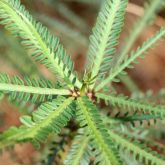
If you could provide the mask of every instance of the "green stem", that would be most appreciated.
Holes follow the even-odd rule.
[[[28,86],[20,85],[16,85],[10,84],[0,83],[0,91],[3,91],[18,92],[30,93],[34,94],[49,95],[70,95],[70,91],[66,89],[56,89],[46,88],[36,87]]]

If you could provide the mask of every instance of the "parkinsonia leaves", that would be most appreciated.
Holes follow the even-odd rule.
[[[61,78],[68,83],[66,84],[72,87],[72,83],[79,87],[81,86],[81,84],[77,78],[75,76],[72,71],[73,71],[73,64],[70,58],[66,53],[58,38],[51,35],[47,29],[48,28],[44,27],[41,23],[35,21],[30,14],[26,11],[24,6],[21,5],[19,0],[0,0],[0,18],[2,19],[1,24],[5,25],[6,28],[13,33],[14,36],[19,36],[22,40],[22,44],[27,48],[32,50],[33,51],[32,55],[36,61],[39,61],[54,72]]]
[[[143,46],[138,47],[137,50],[133,51],[131,51],[130,56],[128,56],[125,58],[123,62],[118,65],[117,65],[112,68],[111,69],[108,77],[104,80],[96,87],[96,91],[100,90],[102,88],[107,84],[116,79],[114,78],[120,74],[122,74],[123,70],[127,68],[132,68],[131,63],[135,63],[137,58],[141,56],[145,56],[144,55],[148,49],[152,48],[155,43],[163,37],[165,36],[165,28],[161,28],[154,36],[150,38],[141,45]]]
[[[35,21],[19,0],[0,0],[0,14],[1,24],[15,36],[19,38],[26,49],[30,50],[31,56],[38,62],[44,65],[52,71],[57,78],[56,82],[43,79],[38,80],[27,77],[21,78],[17,76],[10,76],[7,74],[0,74],[0,101],[7,95],[13,102],[18,100],[27,103],[34,102],[36,109],[31,114],[20,117],[21,127],[12,127],[0,134],[0,150],[3,150],[18,143],[28,141],[32,142],[35,146],[39,147],[41,142],[45,142],[47,138],[51,139],[53,134],[60,134],[61,131],[65,133],[66,129],[62,129],[67,125],[69,121],[74,119],[79,122],[72,122],[76,129],[70,124],[68,126],[71,137],[75,136],[72,143],[67,144],[67,149],[64,155],[64,151],[62,157],[63,164],[74,165],[81,164],[81,165],[94,163],[100,165],[118,165],[122,164],[121,153],[125,151],[139,161],[146,164],[164,165],[165,161],[156,153],[139,142],[136,142],[129,137],[136,129],[127,132],[127,137],[119,130],[120,126],[129,122],[139,121],[143,127],[143,121],[164,119],[165,115],[165,106],[153,104],[135,99],[129,98],[119,94],[110,94],[110,90],[113,86],[108,87],[107,85],[116,80],[116,77],[124,73],[124,69],[132,67],[131,63],[135,63],[138,57],[142,57],[158,40],[165,36],[165,28],[161,28],[156,34],[145,42],[136,50],[128,54],[128,52],[137,36],[146,25],[149,19],[151,20],[150,13],[153,17],[157,11],[159,4],[164,0],[150,1],[151,8],[146,8],[145,15],[139,22],[140,27],[134,30],[136,32],[133,36],[128,38],[128,44],[123,54],[116,55],[116,46],[118,43],[118,38],[123,26],[125,11],[128,1],[126,0],[104,0],[91,36],[90,41],[85,71],[82,82],[79,80],[74,70],[74,66],[72,61],[61,44],[59,39],[50,34],[47,28],[40,23]],[[106,111],[101,110],[100,100],[105,102],[108,109],[112,112],[118,112],[115,116],[108,116]],[[120,116],[123,112],[124,116]]]
[[[56,84],[55,86],[51,81],[41,79],[39,80],[34,79],[30,79],[27,77],[23,80],[19,77],[17,76],[9,77],[9,75],[5,74],[0,74],[0,91],[3,91],[4,93],[8,93],[10,97],[11,98],[9,99],[16,100],[14,99],[27,101],[31,100],[33,102],[42,102],[46,100],[50,100],[52,99],[54,95],[70,95],[70,91],[66,89],[58,89]]]
[[[109,68],[109,64],[112,59],[115,52],[115,48],[114,48],[117,44],[117,42],[119,35],[121,31],[121,28],[123,24],[125,9],[127,5],[127,0],[117,0],[113,1],[105,0],[102,7],[98,17],[97,20],[95,27],[93,29],[93,33],[90,37],[90,43],[88,53],[87,69],[88,68],[93,65],[92,70],[92,77],[94,77],[98,75],[98,77],[101,77],[105,75]]]

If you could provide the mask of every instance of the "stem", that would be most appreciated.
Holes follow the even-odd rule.
[[[18,92],[30,93],[34,94],[49,95],[70,95],[70,91],[66,89],[56,89],[46,88],[36,87],[28,86],[20,85],[16,85],[10,84],[0,83],[0,91],[3,91]]]

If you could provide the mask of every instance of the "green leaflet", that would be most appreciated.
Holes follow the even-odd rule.
[[[79,128],[78,133],[75,137],[72,144],[68,154],[64,162],[64,165],[75,165],[82,164],[80,165],[89,164],[90,160],[89,142],[89,138],[86,134],[84,130],[85,129],[80,129]]]
[[[74,98],[70,97],[71,98],[66,99],[63,97],[58,97],[58,98],[54,100],[51,102],[47,102],[43,104],[39,107],[37,111],[33,112],[32,117],[28,116],[24,116],[20,119],[21,121],[25,126],[18,128],[12,128],[5,132],[4,134],[0,135],[0,148],[6,147],[12,145],[13,145],[18,142],[27,141],[32,141],[34,145],[38,146],[38,142],[44,141],[48,136],[52,132],[56,133],[60,133],[61,130],[73,116],[73,112],[72,109],[71,104]]]
[[[6,148],[13,146],[15,143],[19,142],[19,138],[26,132],[27,128],[28,127],[22,126],[18,128],[16,127],[12,127],[2,133],[0,133],[0,151],[5,149]]]
[[[78,98],[77,103],[78,108],[76,113],[78,121],[80,122],[80,126],[82,127],[86,127],[88,133],[91,140],[96,151],[94,152],[96,157],[95,163],[97,163],[101,165],[107,165],[107,164],[111,165],[115,164],[116,165],[120,164],[120,160],[116,151],[116,149],[114,145],[110,139],[110,137],[107,132],[106,128],[104,126],[97,109],[90,100],[86,97],[81,97],[83,98]]]
[[[14,99],[27,101],[31,100],[33,102],[39,101],[42,102],[46,100],[50,100],[52,99],[54,95],[69,95],[70,93],[70,91],[65,89],[56,89],[52,82],[47,80],[34,80],[36,79],[31,80],[27,77],[25,77],[25,81],[23,81],[20,77],[16,76],[14,76],[11,78],[6,74],[2,74],[1,72],[0,77],[0,91],[6,92],[10,94],[10,99],[14,100],[16,100]]]
[[[133,28],[133,30],[131,30],[130,34],[126,40],[126,42],[125,40],[126,46],[125,44],[122,50],[120,55],[119,53],[119,56],[115,56],[118,58],[114,58],[114,62],[113,67],[116,65],[121,63],[121,62],[127,55],[129,51],[133,45],[137,38],[145,27],[151,22],[158,11],[162,8],[163,2],[162,0],[148,0],[148,2],[143,2],[145,3],[145,7],[143,16],[136,22]],[[117,61],[117,64],[116,63]]]
[[[90,36],[90,42],[89,49],[87,57],[88,58],[87,63],[88,61],[87,65],[88,69],[92,69],[92,77],[93,77],[97,76],[99,72],[100,72],[99,76],[102,77],[109,69],[109,63],[112,59],[112,58],[115,53],[115,48],[114,48],[117,44],[117,40],[121,31],[121,28],[123,24],[124,15],[126,6],[127,4],[127,0],[115,0],[109,1],[111,0],[105,0],[102,7],[98,17],[97,20],[95,27],[93,29],[93,35]]]
[[[146,127],[144,126],[149,126],[156,125],[158,122],[161,123],[161,121],[163,121],[163,117],[162,119],[161,115],[147,114],[140,114],[136,111],[134,112],[125,110],[124,108],[118,110],[118,108],[116,111],[115,107],[110,111],[109,111],[107,115],[103,110],[104,113],[101,113],[101,116],[105,125],[107,125],[114,130],[116,130],[116,126],[123,126],[121,127],[122,129],[124,125],[129,127],[130,128],[136,129],[136,127],[141,128]],[[114,112],[115,110],[115,114]],[[162,120],[160,120],[161,118]]]
[[[51,102],[49,102],[45,103],[40,106],[37,111],[33,112],[32,117],[28,116],[24,116],[20,119],[23,124],[30,128],[22,138],[25,139],[32,139],[37,141],[41,141],[45,139],[48,135],[51,132],[60,133],[60,131],[67,123],[71,118],[73,115],[72,108],[70,105],[72,102],[74,98],[70,97],[71,98],[66,99],[63,97],[59,97]]]
[[[146,114],[136,115],[138,114],[134,114],[132,115],[125,115],[121,117],[116,117],[115,115],[116,119],[117,119],[121,122],[126,123],[131,123],[133,127],[134,125],[134,127],[136,126],[135,123],[135,121],[137,125],[137,121],[138,121],[140,125],[141,125],[147,122],[148,126],[149,125],[152,123],[151,120],[154,120],[155,125],[157,120],[162,118],[161,115],[157,115],[157,116],[152,114],[150,115]]]
[[[145,113],[149,113],[161,118],[165,117],[165,106],[154,106],[150,104],[141,102],[137,102],[137,101],[133,99],[129,99],[123,96],[106,95],[105,94],[97,93],[96,96],[100,99],[102,99],[109,103],[109,104],[120,107],[121,108],[127,109],[127,110],[132,112],[135,111],[141,111]]]
[[[132,140],[128,138],[128,139],[125,138],[120,135],[117,134],[109,130],[109,133],[116,144],[118,145],[119,149],[120,149],[127,153],[129,152],[133,154],[131,155],[136,158],[137,154],[138,156],[138,160],[143,163],[144,161],[146,165],[151,163],[152,164],[159,165],[163,165],[165,164],[165,160],[162,159],[164,158],[160,158],[158,154],[155,153],[148,149],[147,148],[146,146],[139,144],[141,143],[131,141],[131,142],[128,140]]]
[[[153,21],[155,16],[157,12],[163,8],[163,0],[147,0],[144,4],[145,8],[144,9],[144,13],[142,17],[137,21],[133,27],[133,30],[131,27],[131,31],[129,35],[126,39],[126,40],[123,45],[123,47],[120,52],[121,53],[116,54],[113,59],[110,66],[111,68],[111,69],[116,66],[121,64],[120,63],[125,59],[123,58],[127,58],[127,54],[128,54],[134,43],[139,36],[139,34],[143,31],[145,27]],[[126,84],[127,88],[131,91],[138,91],[138,89],[137,87],[131,80],[127,75],[119,75],[119,79],[125,84]]]
[[[132,51],[130,54],[130,56],[127,56],[121,64],[116,66],[113,68],[111,70],[108,77],[104,80],[97,86],[95,90],[97,91],[104,87],[107,84],[116,79],[115,78],[115,77],[123,72],[124,69],[126,68],[133,67],[129,65],[134,62],[135,64],[135,60],[139,57],[145,54],[148,49],[152,47],[157,41],[161,39],[161,37],[164,37],[165,35],[165,28],[161,28],[155,35],[142,44],[142,46],[138,48],[137,49],[136,51]]]
[[[165,99],[164,101],[165,95],[165,88],[161,88],[155,95],[154,93],[151,89],[147,91],[144,93],[134,93],[132,94],[132,98],[136,99],[137,100],[141,100],[152,101],[156,101],[157,102],[158,101],[162,103],[164,103]]]
[[[81,85],[81,84],[74,74],[72,73],[73,69],[73,64],[69,56],[68,56],[60,43],[58,38],[54,37],[49,33],[47,29],[38,22],[35,21],[30,14],[26,11],[24,6],[21,5],[19,0],[0,0],[0,18],[4,20],[0,21],[3,26],[4,24],[6,28],[12,32],[15,36],[19,36],[22,40],[22,44],[29,49],[33,50],[33,54],[31,55],[36,59],[34,60],[39,61],[46,66],[52,70],[56,73],[67,82],[68,85],[71,86],[74,84],[78,87],[82,86]]]

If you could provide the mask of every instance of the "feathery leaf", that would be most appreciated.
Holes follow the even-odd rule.
[[[90,139],[93,144],[93,148],[96,150],[94,152],[96,157],[95,162],[97,164],[105,165],[109,164],[111,165],[115,164],[116,165],[120,164],[120,160],[117,153],[116,149],[114,145],[110,139],[110,137],[105,127],[104,126],[100,116],[97,109],[91,101],[86,97],[81,97],[83,98],[78,98],[77,103],[78,109],[76,113],[78,121],[80,122],[80,126],[82,127],[86,127],[86,131]]]
[[[87,66],[89,70],[91,66],[92,68],[92,77],[93,77],[97,76],[100,71],[99,77],[100,76],[104,76],[104,74],[108,71],[109,67],[109,63],[115,53],[115,48],[114,48],[117,44],[117,42],[119,35],[121,31],[121,28],[123,24],[124,15],[126,6],[127,6],[127,0],[105,0],[102,7],[98,17],[97,20],[96,24],[93,30],[93,34],[90,37],[90,44],[88,53],[87,58],[88,58],[87,65]]]
[[[135,111],[143,111],[141,112],[152,114],[157,116],[158,118],[160,115],[160,118],[165,117],[165,106],[154,106],[151,104],[141,102],[137,102],[137,101],[133,99],[129,99],[123,96],[106,95],[101,93],[97,93],[96,96],[97,97],[104,100],[108,103],[112,105],[120,107],[132,112]]]
[[[22,138],[25,139],[31,139],[36,141],[40,141],[45,140],[49,133],[53,132],[58,133],[62,130],[60,129],[63,128],[72,117],[73,115],[71,104],[74,98],[71,97],[67,99],[61,96],[51,102],[47,102],[43,104],[39,107],[37,111],[33,112],[32,117],[28,116],[24,116],[20,119],[23,124],[30,128]]]
[[[164,37],[165,35],[165,28],[161,28],[160,31],[159,31],[152,37],[142,44],[143,45],[136,50],[137,51],[132,51],[130,54],[130,56],[127,56],[121,64],[116,66],[113,68],[111,70],[108,77],[104,80],[96,87],[96,91],[100,90],[103,87],[110,82],[114,80],[117,75],[122,74],[123,70],[126,68],[128,68],[132,66],[130,65],[133,61],[135,64],[135,60],[139,57],[143,55],[144,55],[144,54],[149,48],[153,48],[152,47],[157,41],[161,39],[161,37]]]
[[[65,80],[70,87],[74,84],[78,87],[82,86],[81,85],[81,84],[75,75],[72,73],[73,69],[73,64],[70,58],[66,53],[63,47],[60,43],[58,38],[51,35],[48,31],[46,27],[45,27],[40,23],[35,21],[30,14],[26,11],[24,6],[20,4],[20,0],[0,0],[0,17],[2,20],[0,23],[6,27],[9,30],[16,36],[20,37],[22,40],[22,44],[27,48],[33,50],[33,54],[31,55],[36,59],[34,60],[39,61],[43,64],[49,68],[54,72],[58,74],[58,76]]]
[[[143,161],[144,161],[146,165],[152,163],[150,164],[160,165],[164,165],[165,163],[165,159],[164,161],[162,157],[161,159],[159,155],[155,153],[150,150],[145,146],[137,142],[132,142],[134,141],[129,142],[131,141],[128,141],[132,139],[127,138],[129,139],[122,137],[123,136],[116,134],[118,133],[114,133],[114,132],[109,130],[109,133],[116,144],[118,145],[119,149],[120,149],[127,153],[129,152],[133,154],[131,155],[136,158],[138,155],[138,160],[143,163]]]
[[[37,142],[41,142],[43,141],[47,138],[50,133],[54,132],[58,134],[61,130],[73,116],[73,112],[72,109],[71,104],[74,98],[71,97],[67,99],[61,96],[56,99],[55,99],[51,102],[47,102],[43,104],[39,107],[37,111],[33,112],[32,117],[28,116],[24,116],[20,119],[21,121],[25,126],[18,128],[13,128],[10,130],[1,135],[0,136],[0,148],[12,145],[16,143],[17,142],[27,141],[31,141],[34,145],[38,146],[40,144]]]
[[[75,137],[72,144],[68,154],[64,162],[64,165],[76,165],[80,164],[82,165],[86,164],[89,164],[89,156],[90,158],[89,149],[88,142],[89,144],[89,138],[86,134],[84,130],[85,129],[80,129],[79,128],[78,133]]]
[[[9,93],[10,95],[10,99],[15,100],[15,99],[20,100],[28,101],[30,100],[33,102],[39,101],[42,102],[46,100],[51,100],[53,97],[53,95],[69,95],[69,90],[63,89],[56,89],[51,81],[45,80],[34,80],[36,79],[31,80],[27,77],[26,77],[24,82],[20,77],[16,76],[14,76],[11,78],[6,74],[0,74],[0,91]]]
[[[162,0],[146,0],[148,1],[143,3],[145,3],[144,13],[142,17],[136,22],[128,37],[125,42],[127,44],[125,45],[124,45],[120,55],[115,57],[113,62],[114,63],[113,66],[116,65],[116,61],[119,65],[121,61],[124,60],[124,59],[133,45],[137,38],[146,26],[151,22],[158,11],[162,8],[163,2]]]

